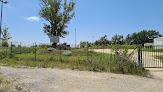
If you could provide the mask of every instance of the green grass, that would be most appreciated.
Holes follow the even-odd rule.
[[[20,90],[24,89],[20,87],[18,87],[20,86],[15,86],[15,89]]]
[[[161,56],[156,56],[157,60],[158,58],[163,64],[163,55]]]
[[[5,64],[5,66],[19,67],[21,66],[38,67],[49,68],[47,67],[56,68],[54,67],[63,68],[67,68],[74,69],[91,71],[104,72],[109,72],[125,74],[129,74],[145,76],[148,74],[148,71],[141,69],[141,67],[135,63],[132,62],[127,60],[120,57],[115,57],[115,55],[110,54],[96,53],[91,51],[87,51],[87,49],[75,49],[71,50],[72,54],[71,56],[65,56],[61,54],[60,56],[60,50],[48,51],[44,49],[39,49],[37,52],[37,59],[35,62],[35,55],[32,53],[16,54],[12,57],[14,58],[4,58],[0,60],[0,63]],[[61,53],[62,53],[66,50],[62,50]]]
[[[163,49],[159,49],[149,48],[144,48],[141,50],[151,52],[163,52]]]
[[[103,46],[98,46],[100,45],[96,46],[93,46],[93,49],[104,49],[102,48],[107,49],[112,49],[112,48],[114,45],[113,46],[109,45],[105,46],[107,45]],[[126,48],[130,49],[134,49],[138,46],[134,45],[121,45],[119,46],[120,48],[118,49],[122,49]]]

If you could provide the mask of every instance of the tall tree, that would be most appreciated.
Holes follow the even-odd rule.
[[[8,33],[8,29],[5,24],[5,27],[2,32],[2,38],[3,36],[2,41],[2,45],[3,47],[7,47],[8,45],[8,40],[12,38],[10,35],[10,33]]]
[[[128,34],[125,39],[125,43],[128,44],[130,44],[132,39],[131,40],[131,36],[132,35]]]
[[[111,41],[112,41],[113,44],[123,44],[123,35],[119,35],[117,34],[113,36]]]
[[[70,20],[75,16],[75,12],[74,10],[75,4],[74,0],[69,1],[69,4],[67,0],[40,0],[40,4],[41,8],[39,13],[40,17],[44,18],[44,19],[50,23],[50,25],[44,23],[44,28],[43,26],[44,30],[43,31],[47,34],[49,34],[55,36],[63,37],[64,38],[67,34],[68,36],[69,32],[65,30],[68,26],[66,25],[69,24]]]
[[[144,43],[148,42],[152,42],[154,38],[161,37],[162,35],[158,32],[154,30],[147,30],[149,31],[145,30],[141,30],[143,31],[136,33],[136,32],[132,34],[131,38],[133,42],[132,43],[136,44],[140,44],[144,45]]]
[[[105,45],[107,44],[111,44],[111,41],[107,40],[107,35],[104,35],[104,36],[100,38],[100,39],[95,41],[94,44],[95,45],[101,45],[105,44]]]

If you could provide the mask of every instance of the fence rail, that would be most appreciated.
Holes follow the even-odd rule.
[[[10,56],[11,59],[14,53],[15,54],[19,54],[32,53],[35,55],[35,59],[36,61],[36,57],[37,53],[36,55],[37,50],[37,46],[35,42],[35,44],[32,45],[34,46],[30,46],[26,47],[21,45],[21,42],[20,44],[16,46],[11,42],[9,46],[4,47],[0,47],[0,52],[1,56],[0,54],[1,58],[5,57]]]
[[[158,45],[160,46],[146,46],[142,47],[140,52],[139,55],[141,58],[140,60],[142,65],[143,65],[144,68],[163,68],[163,45]]]

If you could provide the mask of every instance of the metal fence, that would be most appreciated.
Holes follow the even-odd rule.
[[[18,54],[33,53],[33,54],[35,58],[36,61],[36,57],[37,47],[36,43],[32,43],[34,44],[31,46],[22,46],[21,42],[20,44],[17,44],[13,42],[12,42],[8,44],[7,42],[8,45],[1,47],[0,48],[0,55],[1,53],[0,58],[8,57],[12,58],[14,56],[12,55]]]
[[[160,46],[145,46],[140,49],[139,50],[138,56],[140,57],[138,57],[140,62],[143,66],[145,68],[163,68],[163,45],[158,45]]]

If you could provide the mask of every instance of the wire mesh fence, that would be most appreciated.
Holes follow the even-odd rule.
[[[12,57],[14,56],[12,55],[21,54],[26,54],[31,53],[35,54],[36,53],[36,49],[35,48],[37,47],[36,43],[32,45],[34,46],[22,46],[21,43],[16,45],[14,44],[16,43],[12,42],[10,43],[6,46],[0,47],[0,55],[1,53],[0,57],[1,59],[7,57],[13,58]]]

